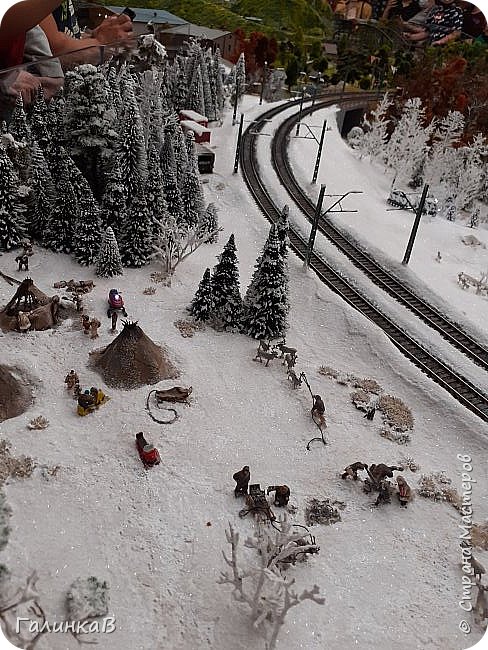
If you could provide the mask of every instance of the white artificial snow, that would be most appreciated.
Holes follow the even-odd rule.
[[[309,453],[304,447],[318,432],[310,417],[311,399],[306,387],[293,391],[278,360],[267,367],[252,360],[258,344],[244,336],[205,329],[183,339],[173,321],[183,319],[206,267],[212,268],[231,232],[235,234],[243,293],[269,230],[239,175],[231,174],[237,131],[227,113],[222,129],[214,129],[215,171],[206,186],[206,200],[216,203],[223,232],[216,244],[203,246],[178,267],[170,288],[159,284],[154,295],[143,294],[157,265],[125,270],[123,278],[101,279],[66,256],[37,248],[29,270],[38,287],[51,295],[53,282],[63,279],[94,279],[96,287],[83,298],[87,313],[101,319],[100,338],[93,341],[65,322],[54,331],[3,334],[1,362],[29,372],[36,400],[23,415],[0,423],[0,436],[12,442],[12,455],[29,454],[40,464],[61,465],[59,473],[47,481],[39,470],[29,479],[10,479],[4,490],[12,511],[10,541],[0,557],[20,584],[34,568],[39,572],[38,588],[50,621],[63,619],[66,593],[76,578],[94,576],[109,583],[109,610],[116,618],[117,631],[97,639],[102,650],[261,649],[265,646],[245,615],[231,600],[230,587],[218,585],[228,521],[246,538],[256,527],[251,519],[237,517],[243,501],[234,498],[232,474],[248,463],[252,481],[264,486],[285,483],[291,487],[291,502],[299,507],[293,521],[303,523],[306,500],[332,498],[347,502],[339,523],[311,528],[321,552],[287,572],[299,590],[318,584],[326,605],[307,603],[291,611],[277,642],[279,650],[348,650],[357,647],[375,650],[456,650],[480,639],[481,631],[457,605],[462,595],[459,514],[451,505],[415,498],[405,511],[393,504],[371,509],[374,496],[362,494],[360,484],[339,478],[344,467],[354,461],[397,463],[405,453],[417,460],[423,473],[444,470],[462,493],[460,453],[472,456],[474,521],[485,521],[488,515],[486,438],[488,427],[408,362],[381,331],[327,289],[290,253],[290,329],[286,342],[299,350],[296,370],[305,372],[313,390],[323,396],[328,412],[327,447],[314,442]],[[180,418],[172,425],[156,425],[148,416],[144,405],[150,387],[129,391],[109,390],[88,364],[89,352],[113,341],[106,313],[108,291],[115,286],[122,292],[128,313],[156,343],[164,344],[181,373],[179,380],[161,382],[158,387],[193,386],[191,407],[176,405]],[[390,179],[368,162],[359,161],[334,131],[328,132],[319,182],[326,182],[331,194],[359,188],[366,192],[349,203],[361,212],[333,217],[383,258],[400,261],[414,214],[385,211]],[[412,283],[435,292],[439,298],[478,327],[487,300],[457,287],[457,272],[486,269],[486,250],[468,248],[457,240],[467,232],[464,225],[423,219],[408,270]],[[381,438],[379,416],[371,423],[350,403],[350,389],[317,373],[321,364],[377,380],[388,393],[399,397],[411,408],[416,421],[408,448]],[[82,387],[100,386],[112,399],[91,416],[76,416],[76,404],[65,392],[63,380],[70,368],[77,369]],[[316,144],[307,140],[291,141],[295,172],[310,180]],[[133,443],[138,430],[161,451],[161,465],[145,471]],[[71,650],[79,646],[68,634],[52,634],[38,642],[38,650]],[[241,108],[250,120],[266,107],[245,96]],[[39,414],[49,418],[50,426],[42,431],[28,431],[26,424]],[[16,276],[13,252],[0,256],[0,270]],[[0,305],[10,298],[14,289],[0,279]],[[279,204],[289,203],[286,192],[270,179]],[[457,626],[466,617],[473,632],[467,638]],[[415,488],[420,475],[404,471],[408,482]],[[486,231],[478,228],[475,235],[486,243]],[[296,209],[290,205],[290,220],[299,221]],[[323,115],[317,114],[309,122],[320,125]],[[440,265],[434,260],[438,249],[443,255]],[[475,555],[486,566],[486,552]],[[262,137],[260,147],[269,147],[269,138]]]

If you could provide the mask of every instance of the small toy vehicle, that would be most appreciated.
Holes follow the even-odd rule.
[[[145,467],[152,467],[156,465],[160,464],[161,460],[158,450],[154,446],[149,444],[144,437],[144,433],[140,432],[136,434],[136,444],[139,455]]]
[[[108,300],[109,308],[107,311],[107,315],[110,319],[113,311],[122,311],[123,316],[127,318],[127,313],[125,309],[123,299],[121,295],[117,289],[112,289],[109,291]]]

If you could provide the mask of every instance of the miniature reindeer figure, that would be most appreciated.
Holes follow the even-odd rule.
[[[297,355],[290,354],[286,354],[284,357],[284,362],[282,362],[282,364],[287,366],[287,372],[288,372],[293,369],[296,364],[296,361]]]
[[[270,343],[268,340],[268,342],[263,339],[260,339],[259,342],[259,348],[265,352],[269,352],[270,347]]]
[[[293,390],[298,388],[302,385],[302,381],[301,376],[298,377],[293,369],[289,369],[287,372],[287,377],[292,383]]]
[[[270,352],[266,352],[264,351],[259,347],[257,351],[256,356],[253,360],[259,360],[260,364],[261,363],[263,358],[267,360],[266,365],[265,363],[266,368],[269,364],[269,361],[278,357],[278,353],[275,349]]]
[[[276,344],[274,347],[281,351],[280,359],[281,358],[283,358],[286,353],[296,356],[297,352],[298,351],[294,348],[286,346],[286,339],[283,339],[283,340]]]

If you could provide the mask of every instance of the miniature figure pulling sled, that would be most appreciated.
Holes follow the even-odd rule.
[[[142,431],[136,434],[136,446],[141,460],[145,467],[148,468],[160,464],[161,460],[159,452],[155,447],[147,442]]]

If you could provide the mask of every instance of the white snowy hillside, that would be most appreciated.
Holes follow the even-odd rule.
[[[161,269],[156,261],[112,279],[102,279],[67,255],[36,247],[28,269],[38,289],[54,295],[53,283],[63,279],[94,280],[95,288],[84,296],[85,313],[101,321],[96,340],[84,335],[77,315],[49,331],[0,334],[1,362],[32,391],[32,404],[20,415],[0,422],[0,439],[10,441],[10,454],[0,449],[0,477],[10,476],[12,457],[30,456],[36,465],[30,476],[8,477],[3,488],[10,511],[8,542],[0,552],[0,561],[11,573],[10,584],[20,589],[34,570],[38,573],[38,599],[49,622],[64,620],[66,593],[77,579],[93,576],[109,585],[108,613],[115,618],[115,632],[88,634],[104,650],[265,650],[265,643],[246,606],[232,598],[233,586],[217,583],[232,551],[226,538],[229,522],[238,533],[242,570],[259,565],[258,553],[244,544],[259,526],[254,516],[238,517],[245,500],[235,497],[233,474],[248,464],[253,484],[290,486],[289,522],[304,525],[307,502],[330,500],[341,519],[308,527],[321,550],[285,570],[298,594],[317,585],[324,604],[306,600],[290,610],[277,637],[277,650],[390,650],[458,650],[471,647],[483,636],[483,627],[459,605],[463,597],[474,606],[478,588],[463,589],[461,512],[452,505],[463,492],[463,463],[471,465],[473,521],[481,525],[488,520],[488,427],[408,362],[381,331],[339,299],[289,254],[290,325],[285,342],[297,350],[296,374],[304,372],[314,394],[321,394],[326,406],[326,447],[319,440],[306,447],[319,432],[310,415],[312,400],[306,384],[294,390],[280,359],[265,364],[254,360],[258,342],[239,334],[217,332],[208,326],[184,338],[175,323],[190,318],[187,310],[207,266],[213,269],[230,235],[234,233],[243,295],[270,228],[251,199],[240,175],[232,175],[237,129],[227,111],[222,128],[212,129],[215,169],[205,185],[205,203],[214,202],[222,230],[216,243],[203,245],[177,267],[171,287],[153,281],[151,274]],[[355,157],[334,130],[328,133],[319,182],[326,182],[331,193],[363,189],[353,203],[361,212],[340,216],[345,227],[386,256],[400,262],[413,214],[385,211],[389,181],[381,171]],[[457,272],[486,270],[486,250],[466,248],[459,240],[472,229],[440,220],[422,223],[408,272],[455,311],[481,329],[487,298],[457,285]],[[180,377],[131,390],[110,389],[89,364],[89,353],[112,343],[106,298],[113,287],[121,291],[127,312],[179,370]],[[404,509],[396,498],[375,508],[376,493],[364,494],[362,480],[340,479],[345,467],[356,462],[400,466],[414,496]],[[371,421],[353,403],[350,395],[362,389],[373,401],[388,395],[402,400],[405,419],[414,424],[402,445],[379,434],[386,429],[379,410]],[[174,404],[179,417],[173,424],[157,424],[149,416],[145,404],[149,390],[192,386],[190,405]],[[81,388],[100,387],[111,399],[93,413],[81,418],[63,380],[72,368],[79,374]],[[312,175],[311,141],[292,141],[295,168],[306,183]],[[161,464],[145,470],[135,446],[135,434],[141,432],[160,452]],[[35,650],[73,650],[80,645],[71,634],[51,633],[41,637]],[[0,271],[19,279],[13,250],[0,256]],[[437,490],[438,501],[418,494],[423,475],[434,475],[429,486]],[[247,120],[263,111],[255,98],[242,98]],[[0,277],[0,305],[5,305],[16,290]],[[38,415],[50,420],[47,429],[30,430],[27,425]],[[282,205],[289,202],[285,191],[276,184],[270,188]],[[487,567],[488,552],[475,548],[474,556]],[[488,243],[487,231],[479,227],[474,234]],[[290,219],[300,221],[295,208],[290,204]],[[151,404],[154,415],[167,416]],[[277,516],[284,510],[270,505]]]

